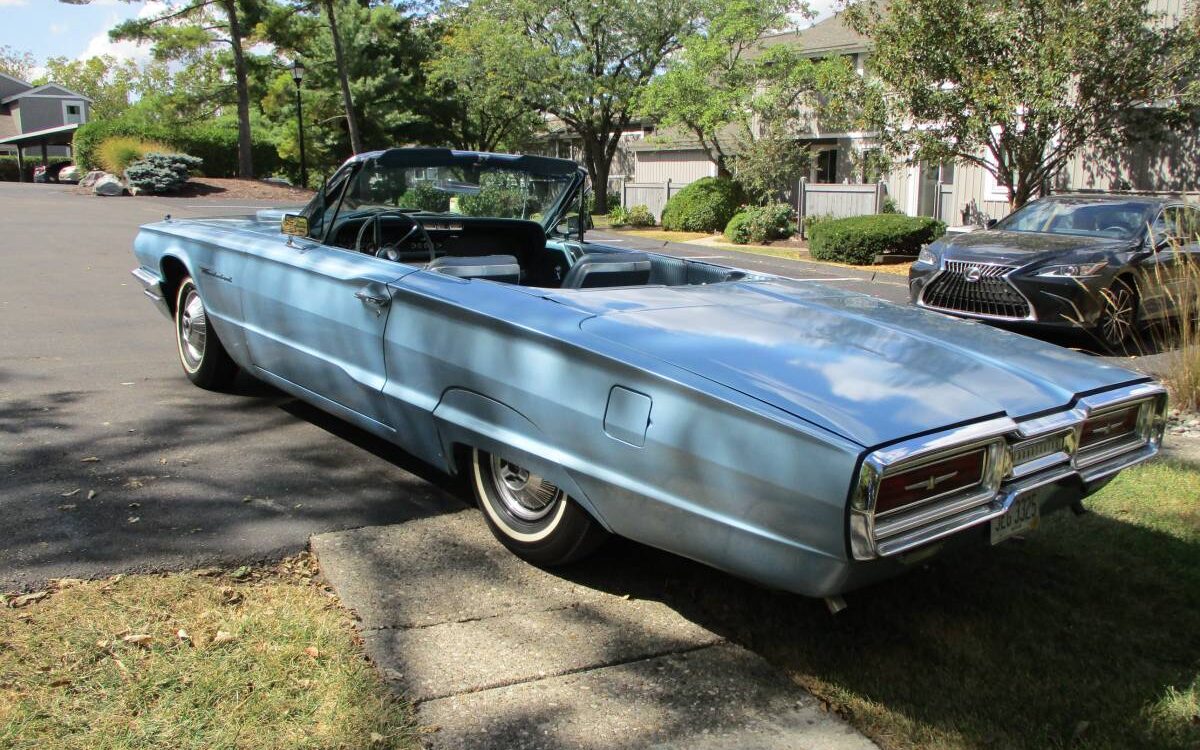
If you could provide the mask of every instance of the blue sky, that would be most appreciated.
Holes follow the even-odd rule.
[[[143,59],[148,56],[146,49],[129,43],[114,44],[108,40],[107,31],[118,22],[163,7],[157,2],[122,2],[118,0],[93,0],[89,5],[68,5],[55,0],[0,0],[0,46],[7,45],[19,51],[30,51],[41,64],[47,57],[64,56],[69,58],[84,57],[102,54]]]

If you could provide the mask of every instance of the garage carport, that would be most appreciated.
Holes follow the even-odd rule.
[[[0,139],[0,145],[16,146],[18,165],[18,179],[23,182],[25,161],[23,149],[40,145],[42,164],[48,166],[49,161],[48,152],[48,146],[72,146],[75,131],[79,126],[78,122],[56,127],[25,133]]]

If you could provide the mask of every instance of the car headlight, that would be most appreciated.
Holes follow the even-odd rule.
[[[1077,278],[1095,276],[1109,264],[1105,261],[1092,263],[1072,264],[1048,266],[1036,274],[1042,277],[1058,277]]]
[[[923,245],[920,249],[917,260],[916,262],[931,265],[937,265],[937,256],[931,245]]]

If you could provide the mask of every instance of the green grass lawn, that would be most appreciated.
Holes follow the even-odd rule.
[[[73,582],[39,601],[20,608],[0,608],[0,747],[8,749],[245,748],[418,748],[408,706],[394,699],[361,653],[347,613],[303,576],[240,570],[235,577],[191,574],[139,575],[92,582]]]
[[[1159,462],[1124,473],[1088,502],[1089,515],[1054,514],[1025,539],[974,553],[938,559],[926,569],[847,596],[851,607],[834,618],[804,599],[752,589],[696,592],[730,636],[764,655],[888,750],[915,748],[1112,748],[1200,748],[1200,467]]]

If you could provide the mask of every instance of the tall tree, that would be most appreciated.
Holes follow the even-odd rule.
[[[330,34],[341,93],[344,105],[347,125],[352,149],[354,153],[359,153],[364,150],[356,113],[354,107],[341,36],[338,29],[337,16],[334,0],[323,0],[323,4],[329,26]]]
[[[113,40],[132,40],[152,43],[156,58],[160,60],[184,60],[203,55],[213,49],[228,46],[234,80],[238,123],[238,172],[243,179],[253,177],[249,73],[246,48],[253,43],[252,31],[270,0],[164,0],[166,8],[156,15],[125,21],[109,31]],[[72,4],[87,4],[92,0],[60,0]]]
[[[528,54],[528,46],[523,40],[504,32],[503,26],[493,18],[481,18],[470,24],[456,18],[438,42],[437,50],[426,65],[431,89],[434,95],[446,103],[444,115],[446,143],[458,148],[483,151],[495,151],[503,148],[518,150],[528,142],[542,121],[524,97],[514,95],[508,73],[516,61]]]
[[[0,49],[0,72],[23,81],[29,81],[36,66],[36,59],[29,51],[19,51],[9,45],[2,45]]]
[[[513,61],[505,80],[511,92],[539,111],[554,116],[580,138],[584,159],[595,193],[595,211],[607,212],[608,175],[622,135],[633,120],[637,95],[699,20],[699,0],[648,3],[641,0],[474,0],[464,16],[467,23],[477,20],[497,23],[497,32],[508,35],[513,45],[524,44],[528,53]]]
[[[119,60],[109,54],[75,61],[64,57],[52,57],[46,61],[45,72],[35,83],[55,83],[92,99],[91,116],[96,119],[112,119],[124,113],[137,98],[154,92],[159,84],[168,74],[163,63],[152,63],[144,67],[132,60]]]
[[[852,26],[873,39],[872,69],[884,90],[886,106],[881,118],[884,145],[894,154],[915,160],[955,160],[983,167],[1005,190],[1014,209],[1029,201],[1082,147],[1125,143],[1150,121],[1169,122],[1190,105],[1184,94],[1200,66],[1200,35],[1159,19],[1142,0],[895,0],[886,5],[865,3],[850,6],[846,13]]]

